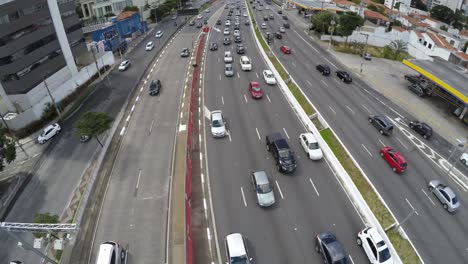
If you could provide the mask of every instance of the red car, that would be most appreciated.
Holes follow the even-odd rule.
[[[252,97],[253,98],[258,99],[262,98],[263,94],[262,89],[260,87],[258,82],[250,82],[249,87],[249,91]]]
[[[291,48],[288,46],[281,46],[280,49],[284,54],[291,54]]]
[[[406,170],[407,166],[407,163],[405,159],[401,153],[391,148],[391,147],[386,146],[380,149],[380,154],[387,162],[395,173],[402,173]]]

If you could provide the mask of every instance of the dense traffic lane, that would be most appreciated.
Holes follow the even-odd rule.
[[[93,253],[93,263],[100,243],[109,240],[119,241],[123,246],[128,245],[130,254],[129,263],[163,263],[165,259],[166,225],[169,185],[170,181],[174,136],[179,115],[179,108],[186,72],[190,58],[180,58],[180,52],[198,31],[187,27],[182,30],[173,41],[168,45],[160,59],[155,61],[156,66],[150,74],[150,79],[143,78],[148,82],[140,84],[143,90],[135,104],[135,109],[130,118],[118,156],[112,173],[110,182],[103,206],[94,242]],[[160,79],[162,83],[162,88],[158,96],[150,96],[147,91],[151,80]]]
[[[447,213],[432,194],[427,189],[427,182],[432,179],[442,178],[457,191],[462,200],[466,195],[456,184],[446,178],[442,170],[438,167],[417,149],[399,129],[395,128],[394,134],[390,137],[382,137],[367,121],[367,116],[373,114],[384,114],[392,118],[394,123],[399,116],[387,107],[395,108],[398,113],[404,113],[399,108],[377,95],[371,95],[370,88],[355,78],[352,85],[344,84],[334,75],[335,66],[340,66],[325,54],[317,52],[314,48],[302,41],[300,36],[290,30],[282,41],[275,42],[275,52],[292,75],[343,141],[377,188],[387,203],[400,221],[406,217],[414,207],[417,213],[403,226],[427,263],[437,263],[449,259],[454,263],[462,263],[467,257],[466,245],[468,245],[466,229],[461,220],[466,218],[466,213],[463,208],[453,215]],[[378,149],[384,145],[389,145],[402,152],[408,162],[408,170],[402,175],[395,175],[378,154]],[[332,71],[331,77],[324,77],[315,70],[315,64],[324,63],[329,64]],[[280,42],[292,47],[293,52],[292,56],[284,55],[279,52]],[[278,28],[284,21],[277,15],[275,20],[267,22],[271,28]],[[436,249],[450,251],[450,254],[441,254]],[[454,222],[448,227],[442,227],[446,222]],[[414,134],[410,129],[406,127],[409,132]],[[257,19],[261,18],[257,13]]]
[[[234,54],[234,67],[236,72],[234,77],[225,77],[223,57],[225,48],[235,53],[231,46],[220,45],[219,51],[208,51],[204,81],[204,101],[208,111],[222,109],[227,120],[230,136],[223,139],[212,139],[207,122],[206,134],[209,170],[217,228],[218,239],[223,261],[225,260],[223,240],[226,235],[233,232],[241,232],[247,237],[253,257],[257,262],[280,263],[309,263],[311,258],[319,261],[319,256],[313,252],[315,235],[320,232],[331,230],[335,232],[347,251],[358,264],[364,261],[362,250],[355,244],[356,233],[364,226],[324,160],[317,162],[308,160],[298,142],[297,136],[305,131],[277,86],[266,86],[260,72],[267,67],[259,56],[249,28],[242,24],[241,29],[244,44],[253,66],[253,72],[244,72],[240,70],[239,59],[240,55]],[[284,175],[276,171],[271,155],[265,149],[265,135],[274,132],[280,132],[287,139],[298,158],[298,167],[294,175]],[[250,171],[265,169],[273,181],[277,203],[273,208],[261,209],[255,204],[255,197],[250,180]],[[261,100],[252,100],[247,91],[249,81],[258,81],[266,93]],[[212,29],[209,42],[222,39],[222,31],[225,27],[220,25],[221,32]],[[223,23],[226,14],[222,16]],[[311,179],[317,190],[311,183]]]

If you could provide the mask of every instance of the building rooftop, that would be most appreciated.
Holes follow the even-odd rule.
[[[434,42],[436,46],[443,48],[451,50],[456,50],[445,38],[435,33],[427,31],[428,32],[425,32]]]
[[[341,8],[335,5],[334,3],[321,1],[311,0],[291,0],[290,2],[294,3],[296,5],[309,10],[322,10],[322,8],[325,10],[330,10],[343,12],[348,10],[347,9]]]
[[[366,10],[368,9],[364,10],[364,17],[367,18],[375,19],[379,19],[383,21],[389,21],[389,18],[377,12],[370,10]]]

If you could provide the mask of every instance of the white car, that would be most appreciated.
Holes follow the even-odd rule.
[[[226,123],[224,120],[223,115],[221,110],[215,110],[217,111],[212,111],[210,117],[210,123],[212,136],[216,138],[221,137],[225,137],[226,135],[226,129],[225,125]]]
[[[250,60],[247,56],[241,56],[240,59],[240,65],[242,70],[245,71],[250,71],[252,70],[252,66]]]
[[[46,127],[43,131],[38,137],[37,139],[39,144],[43,144],[51,138],[56,135],[61,131],[61,128],[57,122]]]
[[[125,60],[121,62],[118,68],[120,70],[118,71],[123,71],[127,70],[130,66],[131,64],[129,60]]]
[[[234,30],[234,36],[240,36],[240,31],[238,30]]]
[[[158,31],[157,32],[155,36],[157,38],[161,38],[163,36],[163,32],[160,30]]]
[[[379,233],[376,228],[372,227],[368,227],[358,233],[357,244],[362,247],[368,258],[371,264],[394,264],[388,247],[382,237]]]
[[[177,15],[173,15],[171,19],[173,20],[177,19]]]
[[[246,17],[247,17],[247,13],[244,13],[243,16]]]
[[[286,32],[284,27],[280,27],[279,30],[281,33],[285,33]]]
[[[265,10],[270,10],[270,8],[271,7],[267,6],[266,5]]]
[[[145,49],[147,51],[151,51],[154,47],[154,43],[150,41],[150,42],[147,43]]]
[[[229,35],[230,33],[229,29],[227,28],[225,28],[224,31],[224,35]]]
[[[312,133],[304,133],[299,135],[299,140],[301,144],[301,145],[307,154],[308,157],[312,160],[319,160],[323,158],[323,154],[321,149],[317,140]]]
[[[199,20],[203,18],[203,17],[200,13],[197,17],[198,20],[199,18]]]
[[[225,51],[224,56],[224,62],[227,63],[231,63],[233,62],[233,58],[231,52],[232,51]]]
[[[226,20],[225,25],[226,26],[230,26],[231,24],[230,20]]]
[[[261,26],[262,29],[266,29],[267,28],[266,23],[262,23]]]
[[[263,70],[263,76],[266,83],[270,85],[274,85],[276,84],[276,80],[272,72],[273,71],[267,70]]]
[[[463,153],[460,158],[461,163],[465,165],[466,166],[468,166],[468,153]]]
[[[116,242],[111,241],[107,241],[107,242],[102,243],[99,248],[99,250],[96,261],[97,264],[109,263],[118,264],[126,263],[127,259],[127,250],[122,247],[121,245]]]

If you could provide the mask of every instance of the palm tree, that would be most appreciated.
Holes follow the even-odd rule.
[[[391,41],[390,45],[389,43],[390,48],[394,51],[395,59],[398,59],[401,52],[406,52],[408,48],[408,43],[401,40],[393,40],[395,41]]]

